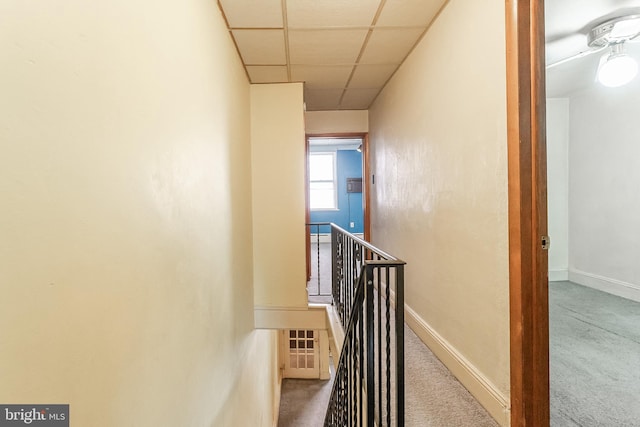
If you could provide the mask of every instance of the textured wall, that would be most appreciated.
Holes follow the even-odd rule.
[[[312,134],[343,133],[358,132],[362,133],[368,131],[368,112],[365,110],[343,110],[339,111],[313,111],[305,112],[305,133]]]
[[[4,403],[70,403],[72,426],[203,426],[272,425],[276,347],[273,332],[253,332],[253,294],[250,145],[250,87],[215,2],[200,0],[169,2],[138,0],[37,2],[5,0],[0,8],[0,177],[0,343],[0,401]],[[263,397],[248,404],[239,397],[257,394]]]
[[[452,0],[371,108],[369,118],[372,164],[375,183],[372,187],[372,236],[376,245],[408,262],[406,273],[406,299],[408,306],[485,380],[488,387],[509,401],[508,225],[504,3],[496,0]]]
[[[569,150],[569,100],[565,98],[547,99],[547,142],[548,232],[552,242],[549,251],[549,281],[568,280],[569,246],[568,224],[569,218],[569,168],[568,156]]]
[[[640,244],[638,240],[640,233],[640,198],[638,189],[640,184],[640,171],[638,167],[640,128],[637,118],[640,107],[640,79],[636,78],[631,84],[618,88],[606,88],[596,84],[587,90],[570,97],[569,188],[569,273],[572,280],[640,301]]]

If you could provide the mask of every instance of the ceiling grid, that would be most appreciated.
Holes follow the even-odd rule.
[[[419,41],[444,4],[445,0],[219,0],[218,2],[251,82],[260,83],[304,82],[307,110],[367,109],[392,75]]]

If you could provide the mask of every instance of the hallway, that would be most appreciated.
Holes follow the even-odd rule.
[[[475,370],[487,386],[490,412],[506,426],[512,391],[509,381],[509,274],[508,113],[505,65],[505,3],[497,1],[443,0],[236,0],[165,2],[142,0],[29,2],[5,0],[0,18],[1,74],[0,127],[3,213],[0,219],[3,296],[0,300],[0,340],[4,343],[0,368],[0,401],[40,404],[53,401],[70,406],[71,425],[96,427],[215,426],[271,427],[278,414],[281,378],[281,330],[325,326],[309,302],[305,286],[305,135],[366,134],[363,150],[371,167],[363,170],[372,243],[408,263],[406,303],[415,321],[423,321]],[[438,424],[439,411],[454,414],[474,405],[435,385],[449,374],[422,360],[421,350],[408,363],[410,380],[423,375],[430,381],[409,397],[418,425]],[[461,374],[461,383],[476,393]]]

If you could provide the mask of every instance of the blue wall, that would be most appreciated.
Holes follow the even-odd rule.
[[[311,222],[333,222],[348,231],[354,233],[363,233],[363,220],[362,193],[347,193],[347,178],[362,178],[362,154],[356,150],[338,150],[336,159],[337,165],[338,205],[338,210],[324,211],[311,211],[310,216]],[[321,233],[330,233],[329,227],[321,227]],[[350,222],[354,222],[354,228],[349,227]],[[312,233],[316,231],[316,227],[312,227]]]

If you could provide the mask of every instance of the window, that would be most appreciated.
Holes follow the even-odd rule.
[[[337,201],[336,166],[336,157],[335,152],[318,152],[309,154],[309,169],[310,207],[312,210],[333,209],[337,209]]]

